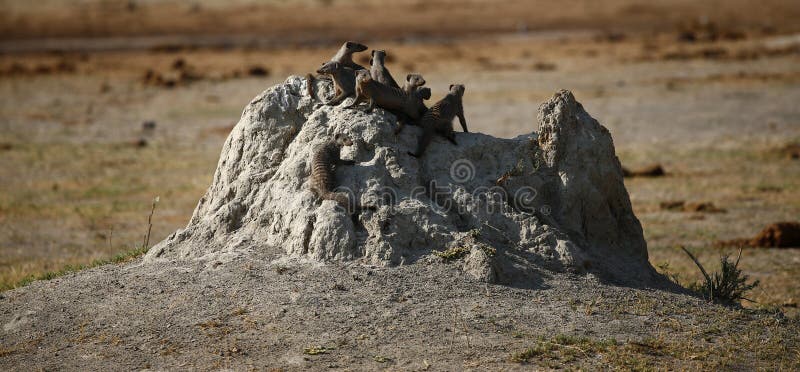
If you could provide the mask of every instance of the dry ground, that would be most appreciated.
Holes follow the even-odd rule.
[[[624,288],[604,285],[589,277],[540,272],[540,281],[527,288],[483,284],[465,277],[455,265],[433,260],[387,269],[337,263],[322,265],[273,262],[284,252],[263,246],[258,256],[206,267],[183,263],[108,265],[48,281],[39,281],[21,290],[0,293],[0,321],[4,332],[0,339],[0,370],[281,370],[393,370],[414,371],[570,369],[591,370],[797,370],[800,366],[800,321],[765,311],[733,310],[665,290]]]

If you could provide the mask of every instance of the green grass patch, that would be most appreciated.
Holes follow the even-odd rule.
[[[453,247],[441,252],[433,252],[433,254],[445,260],[446,261],[450,261],[462,258],[463,257],[470,252],[469,248],[458,246],[460,247]]]
[[[46,272],[37,274],[32,274],[14,283],[0,283],[0,291],[9,290],[26,286],[35,281],[40,280],[49,280],[63,276],[67,274],[108,264],[118,264],[130,261],[144,255],[149,249],[145,247],[141,247],[122,252],[108,259],[101,259],[95,260],[89,264],[69,265],[65,266],[59,270]]]
[[[558,363],[568,363],[576,361],[580,359],[593,357],[597,354],[607,352],[609,349],[618,345],[617,341],[613,339],[607,340],[594,340],[587,337],[580,337],[568,335],[558,335],[548,339],[544,337],[539,337],[535,345],[511,354],[509,361],[522,364],[537,362],[550,367],[558,366]]]
[[[314,355],[327,354],[330,349],[324,346],[312,346],[310,347],[304,348],[304,349],[303,353],[307,355]]]

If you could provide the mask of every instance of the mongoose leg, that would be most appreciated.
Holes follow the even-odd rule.
[[[375,100],[371,98],[368,101],[368,105],[366,109],[365,108],[365,112],[370,113],[374,110],[375,104]]]
[[[326,103],[326,105],[333,106],[340,104],[347,96],[344,92],[341,92],[331,100],[330,101]]]
[[[458,117],[460,124],[462,127],[464,132],[467,133],[468,133],[468,131],[466,121],[464,116],[463,111],[458,113]]]
[[[454,130],[451,129],[453,128],[443,128],[445,129],[439,131],[439,133],[449,141],[455,145],[457,146],[458,145],[455,139],[455,134]]]
[[[356,96],[350,104],[345,106],[345,108],[353,108],[355,107],[362,102],[363,102],[363,95],[359,94],[356,94]]]
[[[458,144],[455,139],[455,137],[454,133],[450,133],[446,138],[453,144],[457,146]]]

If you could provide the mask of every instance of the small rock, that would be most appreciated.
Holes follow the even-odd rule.
[[[750,241],[751,245],[757,247],[774,247],[779,248],[800,247],[800,222],[780,222],[771,224],[766,227],[755,237]]]
[[[182,69],[186,67],[186,61],[182,58],[178,58],[173,61],[172,66],[173,69],[178,70]]]
[[[251,66],[248,70],[248,75],[253,76],[269,76],[270,72],[269,69],[265,68],[266,67],[255,65],[257,66]]]
[[[493,258],[483,248],[476,245],[472,247],[464,263],[463,270],[474,278],[482,282],[489,283],[497,283],[497,275]]]
[[[666,173],[662,165],[658,164],[654,164],[638,170],[630,170],[624,167],[622,168],[624,177],[660,177],[666,175]]]

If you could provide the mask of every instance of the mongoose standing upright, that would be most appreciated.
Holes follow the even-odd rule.
[[[373,50],[370,61],[370,74],[373,80],[377,81],[387,86],[396,88],[400,88],[385,65],[386,52],[383,50]]]
[[[325,104],[327,105],[337,105],[343,101],[347,97],[354,95],[356,90],[355,73],[353,69],[344,66],[338,62],[332,61],[324,63],[316,73],[330,75],[334,83],[334,97]],[[363,72],[368,74],[368,70],[358,70]]]
[[[432,138],[434,134],[438,134],[446,138],[455,145],[457,145],[455,138],[452,121],[457,115],[464,132],[468,132],[467,125],[464,116],[462,100],[465,89],[464,85],[458,84],[450,85],[450,91],[446,96],[425,112],[421,121],[421,125],[423,128],[423,134],[419,137],[417,150],[416,153],[409,152],[410,156],[421,157]]]
[[[355,70],[362,70],[366,68],[358,64],[353,61],[353,54],[367,50],[368,48],[367,46],[356,42],[350,41],[346,41],[339,50],[330,61],[340,62],[343,66],[351,68]]]
[[[351,41],[346,41],[340,48],[330,61],[337,62],[346,67],[356,70],[365,69],[364,67],[354,62],[352,57],[354,53],[362,52],[369,48],[365,45]],[[306,74],[307,92],[308,95],[313,98],[313,93],[312,84],[315,77],[311,74]]]
[[[335,177],[335,172],[338,166],[343,165],[352,165],[356,163],[351,160],[343,160],[340,156],[340,151],[343,146],[348,146],[352,145],[352,141],[348,136],[341,134],[336,134],[333,139],[328,141],[320,148],[314,152],[312,159],[311,166],[310,189],[319,197],[323,199],[336,201],[346,207],[348,202],[346,194],[333,192],[336,186]]]

